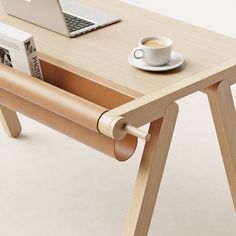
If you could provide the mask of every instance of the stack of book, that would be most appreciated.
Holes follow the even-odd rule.
[[[24,72],[37,78],[43,80],[43,76],[39,60],[37,56],[37,53],[33,37],[32,35],[23,31],[10,26],[0,22],[0,63],[19,70]]]

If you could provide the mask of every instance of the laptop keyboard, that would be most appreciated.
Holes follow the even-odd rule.
[[[67,13],[63,12],[65,20],[69,30],[69,32],[72,32],[83,29],[84,28],[94,25],[94,23],[80,18],[74,16]]]

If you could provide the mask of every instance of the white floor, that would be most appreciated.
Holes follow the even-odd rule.
[[[141,153],[142,142],[131,161],[119,163],[25,117],[20,116],[23,128],[23,135],[18,139],[7,138],[0,128],[0,236],[120,236],[136,175]],[[196,93],[179,101],[180,111],[161,187],[150,230],[150,236],[236,236],[236,219],[224,169],[207,101],[206,96],[200,93]],[[178,18],[236,37],[236,30],[232,28],[236,18],[233,14],[234,1],[226,0],[221,5],[215,1],[207,1],[215,5],[211,8],[206,5],[206,1],[188,1],[179,0],[177,4],[170,0],[137,1],[132,0],[128,1]],[[222,9],[228,14],[222,15]],[[209,14],[209,9],[215,10]]]

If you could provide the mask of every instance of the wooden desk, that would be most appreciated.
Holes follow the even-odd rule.
[[[68,38],[31,24],[6,15],[0,4],[0,20],[14,26],[31,33],[34,35],[43,68],[47,78],[46,82],[99,105],[107,108],[105,113],[101,112],[91,121],[91,125],[78,118],[80,114],[72,111],[77,107],[72,105],[70,113],[58,104],[52,103],[51,107],[47,104],[52,101],[40,102],[43,97],[29,99],[29,94],[20,94],[16,88],[17,97],[25,97],[22,103],[25,107],[27,100],[46,109],[41,110],[41,114],[46,114],[47,110],[81,125],[89,129],[98,129],[98,131],[111,139],[120,139],[127,135],[127,131],[122,128],[127,125],[139,127],[147,123],[151,123],[150,129],[151,139],[146,143],[128,216],[127,223],[124,230],[123,236],[142,236],[147,235],[171,139],[179,106],[174,101],[197,91],[207,92],[223,157],[235,208],[236,209],[236,124],[235,110],[229,85],[236,81],[236,40],[216,33],[114,0],[97,1],[93,0],[81,0],[80,2],[103,9],[122,17],[122,22],[73,39]],[[164,35],[174,40],[174,50],[182,53],[186,61],[180,68],[169,72],[159,73],[149,73],[135,69],[127,63],[127,58],[132,48],[136,46],[139,39],[151,35]],[[4,101],[0,99],[1,105],[1,119],[7,132],[12,136],[18,136],[21,130],[15,111],[22,111],[14,102],[9,104],[6,96]],[[63,94],[67,104],[81,102],[68,94]],[[79,139],[72,131],[60,130],[64,133]],[[31,79],[34,86],[45,89],[45,85],[35,82]],[[15,72],[10,72],[21,78],[24,82],[23,75]],[[60,118],[48,113],[52,121]],[[24,112],[32,116],[30,109]],[[5,72],[0,77],[9,76]],[[54,94],[57,90],[50,87]],[[50,127],[59,128],[50,123]],[[47,86],[44,91],[50,91]],[[48,118],[44,123],[49,124]],[[88,140],[81,140],[88,143]],[[79,89],[83,85],[83,90]],[[110,99],[111,103],[106,101]]]

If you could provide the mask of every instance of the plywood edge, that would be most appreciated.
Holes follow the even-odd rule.
[[[161,116],[167,105],[196,91],[201,90],[207,87],[224,79],[231,81],[231,83],[236,82],[235,73],[236,75],[236,58],[223,62],[221,65],[210,68],[201,73],[199,73],[188,78],[185,78],[178,82],[166,88],[161,89],[153,92],[147,95],[143,96],[125,104],[118,107],[110,110],[102,115],[100,118],[98,125],[100,132],[101,132],[107,135],[111,135],[111,129],[117,125],[113,123],[120,117],[123,117],[127,119],[127,122],[137,126],[141,126],[154,120],[154,117],[158,118],[158,116]]]

